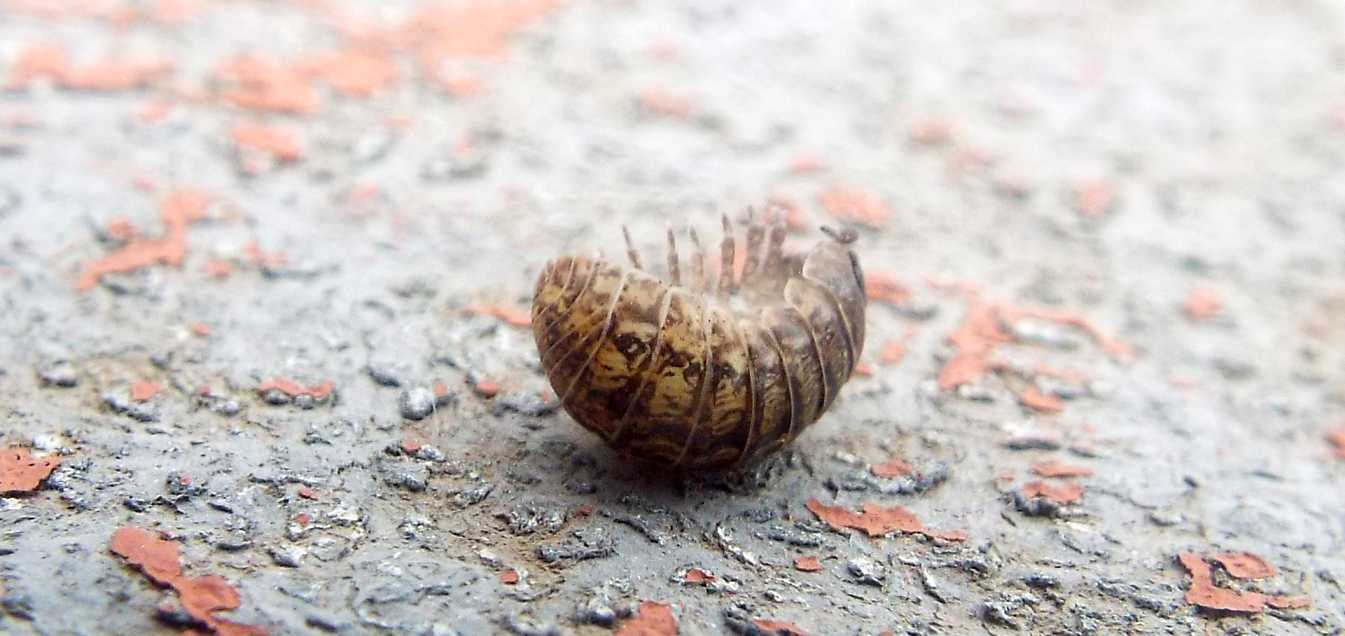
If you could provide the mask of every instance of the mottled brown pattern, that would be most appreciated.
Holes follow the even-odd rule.
[[[722,272],[733,272],[734,253],[745,248],[742,279],[705,280],[704,256],[697,251],[688,269],[679,265],[674,236],[669,234],[668,280],[661,280],[641,270],[639,254],[629,246],[630,267],[598,258],[562,257],[550,262],[539,276],[534,295],[532,323],[542,365],[568,414],[621,452],[652,463],[714,470],[745,463],[787,445],[831,406],[863,353],[865,295],[857,258],[844,242],[823,241],[805,256],[782,254],[778,225],[768,235],[761,225],[750,226],[746,246],[737,245],[725,218],[726,238],[719,246]],[[682,269],[692,274],[692,280],[680,280]],[[730,299],[741,294],[737,309]]]

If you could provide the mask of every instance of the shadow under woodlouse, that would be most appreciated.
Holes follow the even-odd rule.
[[[750,214],[743,254],[726,215],[717,271],[708,271],[704,250],[694,229],[688,232],[694,249],[689,276],[684,279],[675,233],[669,229],[666,280],[647,272],[624,227],[629,266],[598,257],[564,256],[549,262],[538,277],[532,308],[532,326],[543,369],[567,413],[622,453],[659,465],[701,469],[721,469],[745,464],[791,442],[828,409],[860,359],[864,342],[866,296],[858,258],[850,248],[854,233],[824,229],[828,237],[804,255],[784,251],[785,227],[777,222],[758,223]]]

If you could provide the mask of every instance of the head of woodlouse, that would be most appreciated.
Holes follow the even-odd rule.
[[[829,408],[856,365],[863,348],[866,300],[858,258],[849,246],[854,236],[832,236],[804,254],[790,255],[783,252],[784,228],[750,225],[742,254],[726,218],[718,271],[709,271],[698,245],[684,273],[671,230],[668,235],[669,253],[664,277],[646,272],[634,247],[629,249],[629,265],[597,257],[563,256],[548,263],[538,277],[532,309],[532,325],[543,369],[567,413],[618,451],[654,464],[699,469],[723,469],[743,464],[787,445]]]

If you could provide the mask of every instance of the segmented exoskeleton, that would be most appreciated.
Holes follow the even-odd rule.
[[[785,228],[779,223],[759,224],[749,217],[744,256],[735,259],[738,248],[729,219],[725,215],[719,272],[707,273],[704,252],[694,230],[689,233],[695,249],[689,279],[684,284],[674,231],[667,231],[667,281],[646,272],[627,231],[625,235],[630,267],[596,257],[564,256],[548,263],[537,280],[532,309],[532,324],[542,366],[567,413],[621,452],[658,464],[699,468],[724,468],[748,462],[788,444],[829,407],[858,362],[864,344],[866,295],[859,260],[849,248],[854,234],[833,232],[803,257],[784,253]]]

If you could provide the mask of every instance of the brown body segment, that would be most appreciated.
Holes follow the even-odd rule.
[[[684,290],[673,289],[659,344],[657,363],[648,371],[644,386],[633,402],[623,422],[624,431],[617,441],[617,446],[637,456],[672,465],[681,457],[693,415],[698,412],[702,397],[707,360],[712,353],[706,333],[707,325],[702,301]]]
[[[638,257],[631,247],[633,269],[599,259],[562,256],[541,272],[534,292],[533,329],[543,367],[566,411],[578,422],[624,453],[655,463],[705,469],[724,468],[750,461],[789,443],[829,407],[852,372],[863,349],[865,296],[857,259],[842,242],[822,242],[804,257],[779,254],[778,225],[763,245],[761,226],[750,227],[744,276],[707,284],[700,277],[688,282],[694,289],[664,282],[640,270]],[[766,307],[732,311],[723,295],[737,295],[740,287],[744,300]],[[734,241],[727,237],[721,247],[724,272],[733,272]],[[677,257],[669,252],[669,269],[678,284]]]
[[[706,398],[702,405],[702,414],[693,424],[680,464],[697,467],[722,467],[737,463],[750,435],[752,391],[749,374],[749,352],[733,316],[721,307],[709,307],[710,340],[713,353]]]

